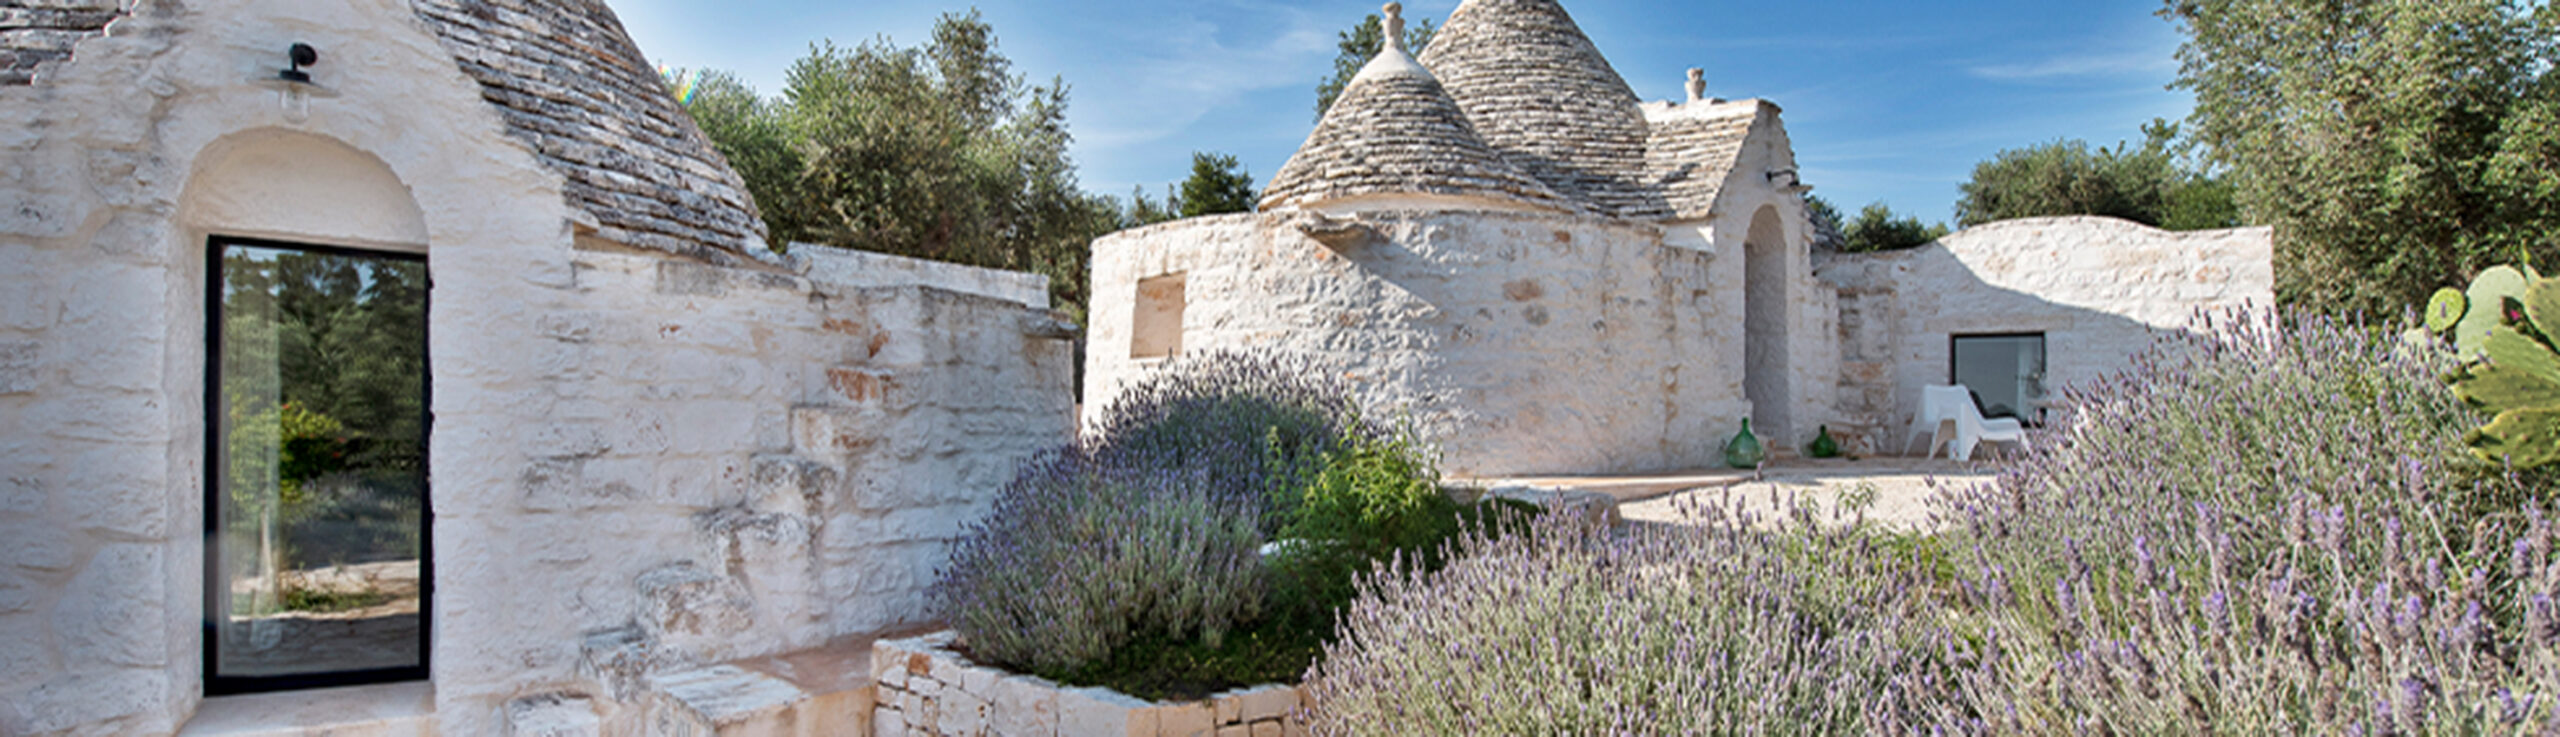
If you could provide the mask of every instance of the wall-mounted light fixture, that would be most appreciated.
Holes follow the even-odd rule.
[[[316,82],[305,68],[318,64],[319,55],[315,47],[305,43],[294,43],[287,49],[289,66],[273,75],[254,78],[253,83],[278,90],[280,105],[288,122],[299,123],[306,121],[310,113],[310,98],[332,98],[338,96],[336,92]]]
[[[301,69],[306,66],[315,65],[318,61],[318,54],[315,48],[305,43],[295,43],[288,49],[288,56],[291,66],[279,73],[278,77],[289,82],[309,83],[313,81],[309,74]]]

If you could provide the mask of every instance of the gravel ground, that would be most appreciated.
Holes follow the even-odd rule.
[[[1866,519],[1901,529],[1920,529],[1929,526],[1930,498],[1940,489],[1986,482],[1997,475],[1998,467],[1979,463],[1960,465],[1949,461],[1897,458],[1881,458],[1856,461],[1801,460],[1766,469],[1757,480],[1745,480],[1730,486],[1699,488],[1621,504],[1620,515],[1631,523],[1675,524],[1695,519],[1703,505],[1736,505],[1756,520],[1771,521],[1795,499],[1802,498],[1824,512],[1825,519],[1845,519],[1845,507],[1867,498]]]

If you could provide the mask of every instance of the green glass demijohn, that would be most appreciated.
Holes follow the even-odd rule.
[[[1807,456],[1813,458],[1833,458],[1839,456],[1840,452],[1837,441],[1828,433],[1827,425],[1819,427],[1818,435],[1807,447]]]
[[[1765,458],[1765,450],[1761,442],[1751,431],[1749,418],[1743,418],[1741,431],[1726,444],[1724,450],[1725,463],[1734,468],[1757,468]]]

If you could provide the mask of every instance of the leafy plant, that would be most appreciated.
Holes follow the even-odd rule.
[[[2560,462],[2560,353],[2555,353],[2551,336],[2560,335],[2560,280],[2543,279],[2529,265],[2521,269],[2503,266],[2484,271],[2466,291],[2443,290],[2429,303],[2429,327],[2451,331],[2465,364],[2454,380],[2457,394],[2494,418],[2468,437],[2480,457],[2530,469]]]
[[[1427,453],[1408,435],[1386,433],[1361,418],[1346,389],[1291,361],[1221,352],[1183,358],[1133,385],[1106,410],[1090,436],[1028,465],[999,495],[988,517],[968,528],[934,589],[935,601],[978,659],[1078,685],[1100,685],[1147,697],[1196,696],[1224,688],[1289,679],[1302,673],[1334,630],[1335,613],[1351,596],[1351,581],[1383,557],[1432,552],[1465,524],[1496,522],[1490,507],[1463,507],[1442,494]]]

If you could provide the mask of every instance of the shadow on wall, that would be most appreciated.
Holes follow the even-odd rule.
[[[1901,452],[1924,385],[1950,383],[1957,336],[2042,338],[2042,375],[2023,376],[2046,397],[2132,367],[2132,359],[2163,337],[2186,333],[2199,312],[2272,304],[2271,238],[2263,228],[2173,234],[2113,218],[2069,217],[2020,220],[1979,226],[1916,249],[1870,254],[1833,254],[1816,268],[1817,278],[1839,289],[1842,366],[1835,432],[1854,452]]]

